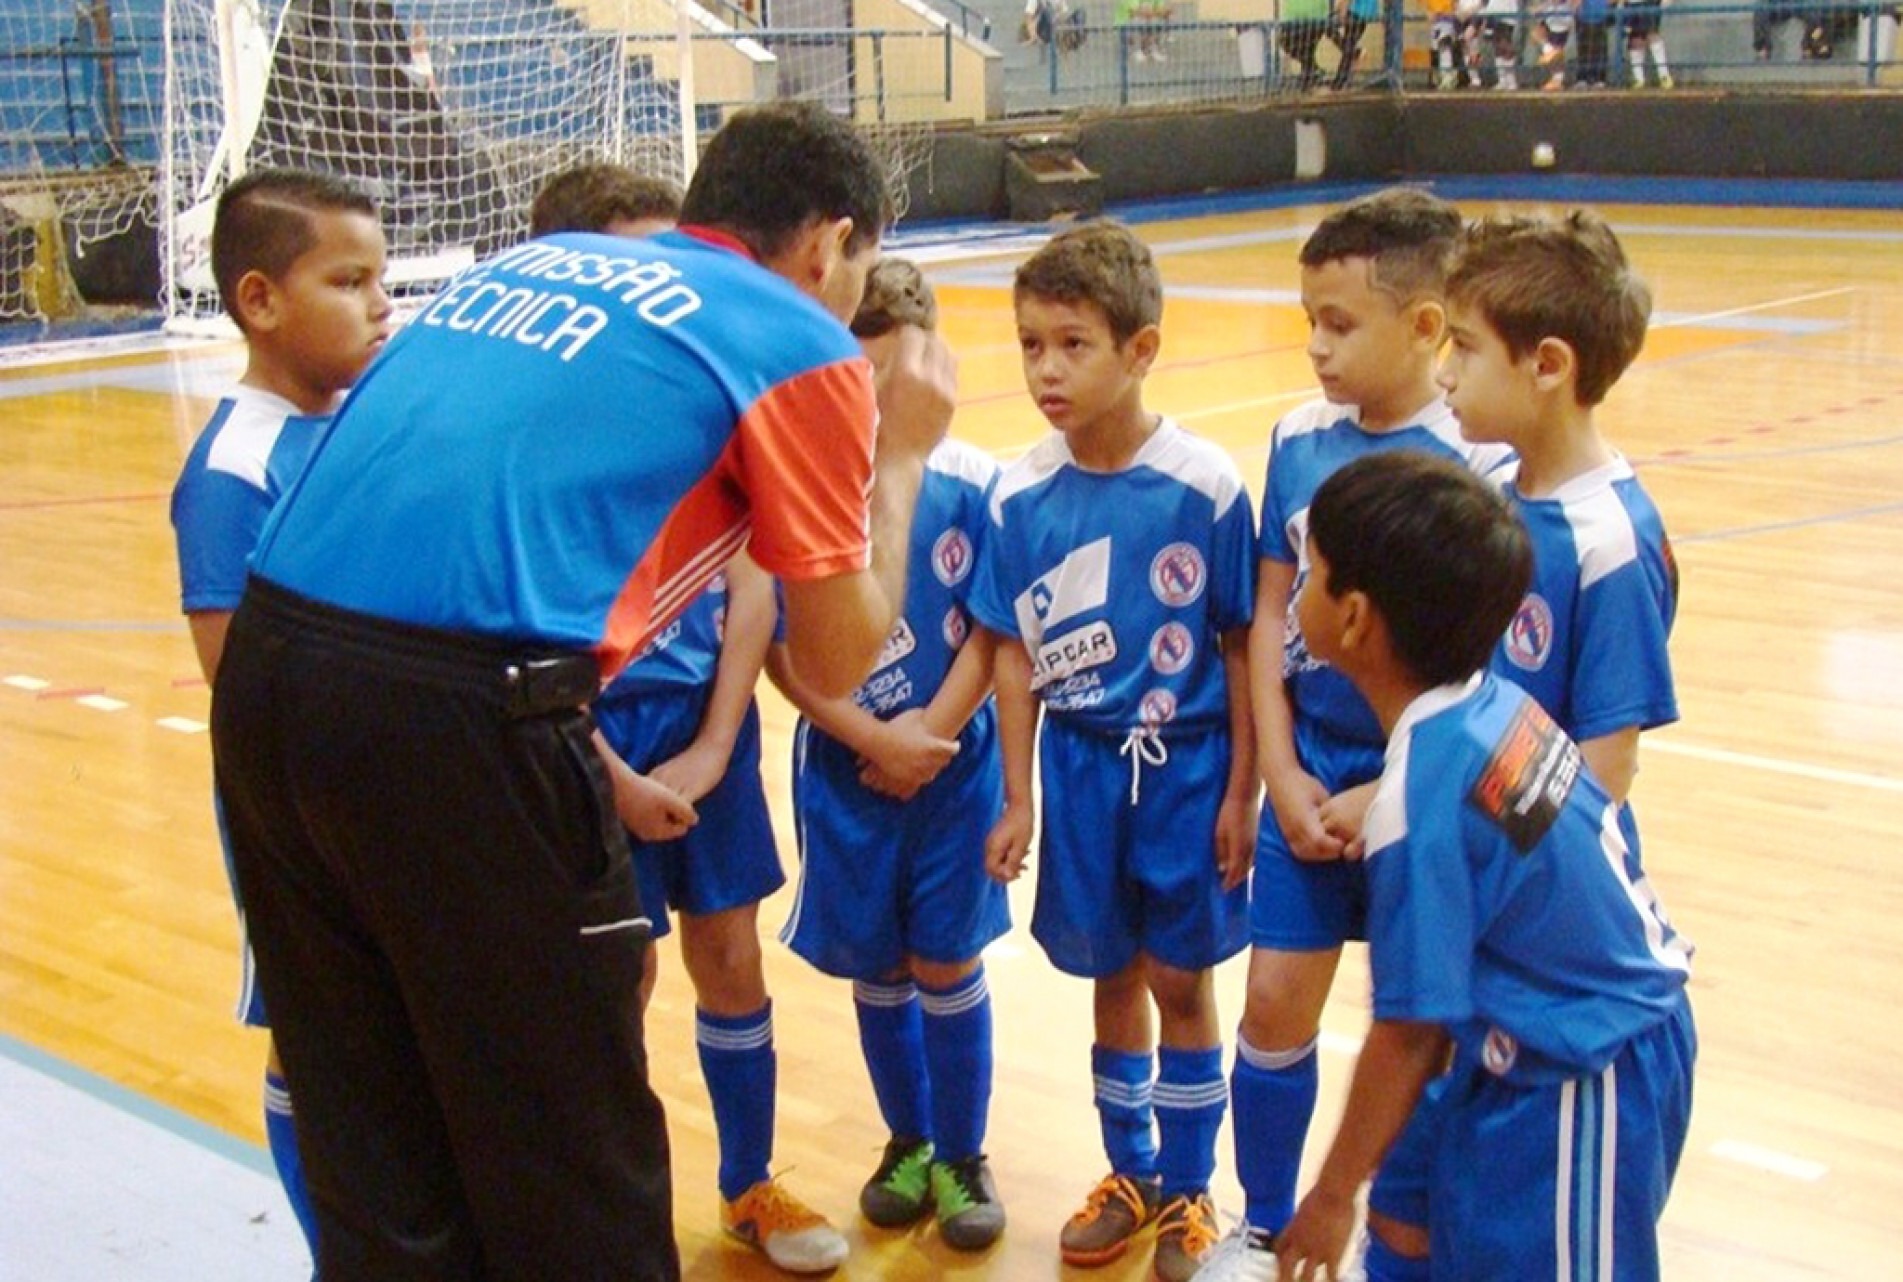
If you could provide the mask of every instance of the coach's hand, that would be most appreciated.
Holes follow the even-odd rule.
[[[956,359],[941,336],[908,324],[884,336],[864,342],[865,350],[874,363],[875,389],[881,417],[877,447],[882,456],[890,453],[921,459],[945,437],[956,405],[957,391]]]

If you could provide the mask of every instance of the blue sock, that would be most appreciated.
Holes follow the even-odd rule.
[[[771,1001],[755,1013],[731,1018],[696,1010],[696,1043],[715,1118],[720,1154],[718,1181],[722,1198],[731,1202],[755,1184],[768,1178],[773,1142],[777,1061],[772,1038]]]
[[[1157,1162],[1162,1197],[1192,1196],[1206,1191],[1214,1171],[1216,1142],[1227,1106],[1228,1091],[1223,1072],[1221,1045],[1202,1049],[1160,1048],[1158,1077],[1153,1092],[1154,1112],[1160,1141]]]
[[[1430,1260],[1426,1257],[1415,1258],[1402,1256],[1393,1251],[1376,1233],[1369,1232],[1364,1259],[1364,1269],[1367,1282],[1427,1282],[1430,1275]]]
[[[1096,1044],[1091,1051],[1095,1101],[1100,1117],[1106,1153],[1114,1173],[1148,1179],[1156,1174],[1157,1144],[1153,1127],[1152,1104],[1153,1056],[1148,1053],[1120,1052]]]
[[[303,1176],[300,1154],[296,1139],[292,1101],[285,1080],[267,1068],[264,1080],[264,1123],[269,1149],[290,1205],[315,1259],[317,1244],[317,1229],[313,1210]]]
[[[1318,1087],[1316,1040],[1292,1051],[1273,1053],[1260,1050],[1239,1035],[1232,1084],[1234,1112],[1233,1134],[1239,1179],[1245,1193],[1247,1221],[1254,1227],[1278,1234],[1293,1215],[1302,1152],[1315,1107]]]
[[[917,990],[910,981],[889,984],[855,980],[853,992],[862,1049],[880,1111],[891,1136],[934,1139],[932,1127],[933,1104],[923,1036],[921,1009]]]
[[[993,1035],[992,1008],[983,964],[947,991],[919,986],[923,1018],[924,1051],[929,1068],[937,1157],[945,1162],[957,1161],[977,1155],[983,1149],[993,1077]]]

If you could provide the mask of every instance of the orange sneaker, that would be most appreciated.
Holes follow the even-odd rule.
[[[1083,1207],[1071,1217],[1060,1233],[1060,1253],[1065,1262],[1087,1268],[1106,1264],[1124,1254],[1132,1238],[1156,1216],[1160,1198],[1160,1181],[1155,1177],[1144,1179],[1112,1173],[1101,1180],[1090,1192]]]
[[[776,1181],[769,1179],[753,1185],[735,1200],[723,1203],[721,1220],[725,1233],[763,1252],[775,1266],[792,1274],[816,1274],[830,1272],[844,1261],[848,1253],[847,1242],[827,1220],[800,1201]]]
[[[1157,1282],[1189,1282],[1220,1236],[1217,1230],[1215,1207],[1205,1190],[1192,1197],[1181,1195],[1171,1198],[1159,1213],[1153,1267]]]

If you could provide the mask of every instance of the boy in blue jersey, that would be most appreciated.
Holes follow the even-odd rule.
[[[1283,1279],[1335,1277],[1355,1224],[1355,1196],[1402,1131],[1426,1137],[1433,1275],[1478,1282],[1551,1278],[1651,1282],[1659,1277],[1657,1227],[1690,1122],[1695,1035],[1688,996],[1689,947],[1669,926],[1648,888],[1632,878],[1614,802],[1587,768],[1577,747],[1524,690],[1482,669],[1530,584],[1532,549],[1510,504],[1456,463],[1405,452],[1362,459],[1335,474],[1314,498],[1309,526],[1311,570],[1297,607],[1307,645],[1355,682],[1390,735],[1385,767],[1366,825],[1374,1021],[1360,1055],[1343,1120],[1317,1179],[1277,1242]]]
[[[1589,767],[1614,800],[1625,802],[1635,775],[1640,733],[1678,719],[1667,645],[1678,597],[1678,570],[1659,514],[1629,465],[1600,435],[1593,411],[1642,348],[1650,311],[1650,291],[1629,267],[1615,235],[1597,215],[1577,210],[1562,219],[1505,218],[1478,223],[1465,236],[1449,282],[1450,343],[1439,377],[1467,440],[1510,445],[1519,455],[1517,474],[1506,487],[1533,539],[1534,581],[1493,657],[1493,670],[1526,688],[1579,746]],[[1624,807],[1625,838],[1636,855],[1637,834]]]
[[[905,608],[866,682],[850,698],[824,699],[800,681],[777,646],[768,672],[803,716],[796,731],[793,786],[802,861],[797,897],[781,938],[821,971],[851,980],[861,1044],[889,1138],[883,1159],[860,1193],[861,1212],[874,1225],[895,1229],[935,1212],[941,1238],[955,1250],[982,1251],[1002,1234],[1006,1218],[983,1150],[993,1072],[992,1007],[980,952],[1010,927],[1004,887],[985,873],[983,840],[1003,807],[995,717],[990,695],[991,636],[971,626],[967,603],[998,465],[982,451],[948,438],[930,455],[913,524]],[[934,329],[937,309],[928,282],[906,259],[881,259],[852,328],[877,366],[904,326]]]
[[[985,848],[988,866],[1005,882],[1022,872],[1033,828],[1032,757],[1036,745],[1045,802],[1033,933],[1058,969],[1095,982],[1093,1080],[1110,1170],[1059,1235],[1064,1260],[1088,1267],[1118,1258],[1143,1226],[1158,1219],[1153,1271],[1166,1282],[1187,1278],[1216,1236],[1208,1187],[1225,1100],[1212,968],[1245,943],[1245,888],[1259,791],[1248,708],[1246,635],[1253,599],[1254,543],[1250,500],[1228,455],[1143,407],[1142,385],[1160,346],[1161,283],[1148,247],[1123,226],[1095,222],[1058,235],[1019,268],[1013,293],[1027,388],[1055,431],[999,479],[971,609],[1000,638],[995,669],[1007,807]]]
[[[1257,839],[1251,899],[1251,954],[1247,994],[1231,1081],[1236,1169],[1246,1197],[1245,1219],[1202,1272],[1206,1282],[1257,1275],[1270,1267],[1271,1240],[1293,1211],[1302,1151],[1317,1098],[1320,1019],[1346,941],[1365,937],[1366,883],[1358,856],[1361,818],[1380,772],[1384,737],[1373,712],[1346,679],[1303,645],[1291,608],[1308,570],[1305,538],[1312,496],[1330,474],[1357,456],[1399,449],[1422,450],[1489,468],[1505,451],[1466,446],[1434,380],[1436,354],[1445,332],[1441,287],[1462,224],[1452,206],[1418,189],[1395,188],[1352,202],[1323,219],[1300,251],[1303,306],[1311,326],[1309,349],[1324,398],[1295,409],[1278,423],[1271,438],[1263,503],[1255,617],[1251,648],[1258,754],[1268,798]],[[1421,1225],[1425,1209],[1385,1205],[1379,1198],[1372,1218],[1384,1245],[1406,1246],[1393,1223]]]
[[[838,1267],[849,1253],[844,1237],[770,1175],[778,1078],[771,1013],[757,928],[758,904],[784,884],[760,772],[760,722],[753,695],[778,615],[771,580],[742,553],[597,698],[592,708],[602,738],[621,763],[692,804],[697,821],[678,837],[649,841],[629,832],[636,876],[658,938],[668,933],[667,906],[680,913],[682,957],[696,996],[696,1047],[710,1096],[721,1155],[718,1175],[724,1229],[791,1273],[823,1273]],[[531,210],[531,236],[589,230],[636,238],[671,229],[679,216],[681,193],[674,183],[600,161],[557,173],[538,193]],[[646,1006],[658,974],[658,953],[650,947],[643,958],[642,1001]]]
[[[244,591],[248,559],[271,508],[305,461],[339,396],[355,380],[389,336],[391,305],[383,290],[384,240],[372,201],[346,184],[329,176],[286,170],[257,170],[233,182],[220,196],[211,244],[213,270],[223,304],[247,341],[247,365],[238,385],[221,400],[188,456],[171,498],[183,602],[199,664],[208,683],[216,679],[227,628]],[[293,1209],[315,1253],[315,1228],[296,1142],[291,1099],[274,1044],[268,1048],[264,1093],[266,1138]],[[262,1000],[252,981],[251,953],[246,941],[238,1016],[248,1026],[269,1028]]]

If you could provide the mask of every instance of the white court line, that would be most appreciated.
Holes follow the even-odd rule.
[[[127,702],[104,695],[95,694],[82,696],[74,700],[79,704],[97,710],[105,712],[115,712],[123,710],[129,706]]]
[[[50,683],[44,680],[24,675],[10,675],[4,678],[4,684],[8,686],[29,692],[38,692],[49,688]]]
[[[206,723],[188,718],[176,716],[168,716],[157,719],[156,724],[163,728],[185,734],[195,734],[205,732],[208,728]]]
[[[1726,1140],[1714,1144],[1710,1151],[1713,1156],[1805,1182],[1816,1182],[1829,1173],[1829,1166],[1740,1141]]]
[[[1718,311],[1685,316],[1678,316],[1654,323],[1653,328],[1701,325],[1731,317],[1772,310],[1806,302],[1857,292],[1857,287],[1840,287],[1831,289]]]
[[[1903,794],[1903,779],[1842,770],[1805,763],[1647,737],[1643,749],[1648,752],[1655,751],[1792,776],[1892,793]]]

